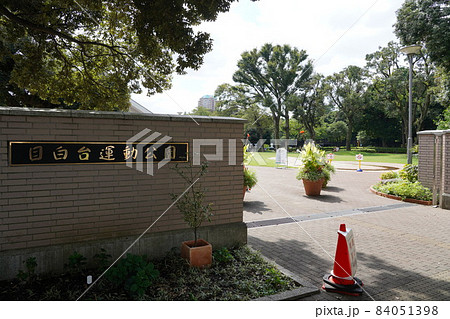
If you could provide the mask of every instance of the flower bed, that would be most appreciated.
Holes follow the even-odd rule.
[[[431,191],[423,186],[418,182],[410,183],[412,182],[404,181],[404,180],[382,184],[384,183],[379,183],[371,187],[371,191],[378,195],[393,199],[425,205],[431,205],[432,194]]]
[[[265,261],[261,255],[244,246],[236,249],[221,249],[214,252],[214,260],[210,268],[204,269],[189,267],[185,260],[180,257],[178,251],[173,251],[164,258],[150,262],[141,256],[133,255],[128,256],[117,263],[87,294],[83,296],[82,300],[249,300],[296,289],[301,285],[281,272],[273,265]],[[78,258],[72,265],[71,270],[62,275],[41,277],[34,275],[34,271],[27,270],[28,276],[23,276],[21,280],[17,279],[9,282],[0,282],[0,300],[75,300],[86,290],[86,274],[99,275],[99,271],[83,269],[83,258]],[[103,257],[109,256],[103,253]]]

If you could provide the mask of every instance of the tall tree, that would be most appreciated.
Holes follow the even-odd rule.
[[[320,119],[325,113],[327,109],[325,102],[325,96],[326,94],[324,82],[324,76],[320,74],[314,74],[309,81],[305,82],[303,88],[298,95],[294,95],[287,102],[292,104],[291,109],[293,110],[294,118],[296,118],[308,132],[311,139],[315,140],[315,129],[320,123]]]
[[[244,86],[240,85],[233,86],[226,83],[218,86],[215,92],[217,115],[222,116],[227,116],[243,118],[248,121],[244,124],[245,137],[249,132],[251,142],[254,143],[261,139],[270,139],[272,126],[271,119],[259,105],[259,97],[249,93]]]
[[[310,61],[306,61],[307,55],[304,50],[299,50],[288,45],[274,45],[268,43],[263,45],[260,50],[254,49],[243,53],[238,63],[238,69],[233,76],[233,80],[248,87],[252,94],[258,97],[263,107],[269,108],[273,119],[275,140],[280,138],[280,120],[283,116],[285,120],[285,136],[288,140],[290,136],[289,127],[289,122],[291,110],[286,102],[291,96],[301,89],[303,83],[308,80],[312,72],[312,65]]]
[[[364,96],[367,86],[366,81],[366,71],[360,67],[354,66],[348,66],[342,71],[331,76],[327,77],[328,95],[333,104],[337,107],[347,126],[346,146],[346,150],[351,150],[351,141],[353,133],[353,127],[359,115],[361,115],[364,104]]]
[[[450,5],[448,0],[406,0],[397,12],[397,23],[394,25],[396,34],[404,45],[409,45],[419,43],[423,43],[426,47],[430,55],[431,60],[446,68],[447,72],[450,72]]]
[[[404,57],[400,52],[400,45],[394,42],[389,42],[387,46],[379,49],[379,50],[366,56],[367,66],[372,76],[371,92],[370,96],[376,100],[388,118],[400,118],[402,126],[402,145],[406,143],[408,131],[408,96],[409,92],[408,79],[408,70],[405,64],[402,64]],[[429,116],[430,110],[433,105],[433,91],[435,86],[434,79],[435,69],[429,58],[425,49],[413,61],[414,65],[413,100],[413,121],[416,132],[422,129],[425,121]]]
[[[204,21],[214,21],[219,13],[228,11],[231,3],[236,0],[163,0],[141,1],[109,0],[80,0],[76,1],[54,0],[3,0],[0,5],[0,37],[2,44],[0,52],[0,61],[12,59],[12,69],[9,75],[9,84],[16,86],[30,95],[36,95],[41,99],[57,104],[62,102],[71,105],[79,102],[81,108],[107,110],[124,109],[128,107],[130,93],[140,93],[142,84],[150,95],[170,87],[171,75],[175,71],[181,74],[188,68],[197,69],[202,63],[204,55],[211,50],[212,41],[208,33],[196,31],[192,27]],[[6,88],[1,88],[9,94]]]

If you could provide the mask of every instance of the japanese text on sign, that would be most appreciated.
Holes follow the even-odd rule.
[[[44,165],[67,164],[86,164],[125,163],[130,161],[137,162],[146,162],[150,161],[159,162],[164,160],[168,160],[176,162],[188,162],[188,143],[159,143],[137,144],[98,142],[9,142],[9,162],[10,166],[23,165]]]

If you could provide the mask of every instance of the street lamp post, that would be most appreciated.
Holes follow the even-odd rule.
[[[407,46],[400,49],[401,52],[407,54],[409,63],[409,95],[408,118],[408,127],[407,150],[407,164],[412,164],[412,154],[411,150],[412,148],[412,83],[413,61],[413,56],[421,51],[421,46],[417,45],[410,45],[412,46]]]

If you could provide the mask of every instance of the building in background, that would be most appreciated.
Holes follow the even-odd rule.
[[[210,95],[205,95],[199,99],[198,105],[199,107],[203,107],[212,111],[215,111],[215,100],[214,96]]]

